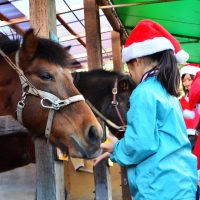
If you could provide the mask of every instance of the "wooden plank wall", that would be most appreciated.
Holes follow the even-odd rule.
[[[37,200],[65,200],[64,177],[64,168],[63,161],[57,161],[55,157],[55,150],[48,142],[48,141],[36,139],[35,143],[36,161],[36,172],[37,176],[36,180],[37,184]],[[35,29],[39,36],[48,38],[52,35],[56,35],[56,13],[55,0],[44,0],[40,1],[30,0],[30,19],[31,27]]]

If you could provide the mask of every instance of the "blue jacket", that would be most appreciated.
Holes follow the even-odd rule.
[[[187,136],[187,133],[182,114],[182,111],[179,102],[177,98],[169,95],[165,89],[155,77],[151,77],[138,85],[131,95],[130,100],[131,107],[127,114],[127,127],[124,138],[118,141],[115,145],[114,150],[110,157],[113,162],[117,162],[118,164],[128,166],[128,177],[131,193],[135,200],[194,200],[197,187],[197,163],[196,158],[191,152],[191,146]]]

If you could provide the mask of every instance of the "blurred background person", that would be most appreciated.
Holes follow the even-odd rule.
[[[196,155],[198,162],[198,187],[196,196],[196,200],[199,200],[199,196],[200,176],[200,137],[199,133],[200,129],[200,108],[198,111],[198,103],[200,103],[200,67],[194,66],[190,64],[189,64],[181,68],[180,72],[183,90],[184,92],[184,96],[180,99],[180,103],[182,107],[184,119],[186,126],[188,134],[188,136],[192,146],[192,151],[194,155]]]
[[[193,149],[196,139],[197,135],[197,131],[196,129],[199,121],[199,117],[200,117],[198,113],[197,108],[192,108],[192,110],[190,109],[189,94],[190,90],[194,77],[199,70],[200,72],[200,68],[199,67],[189,64],[181,68],[180,72],[183,90],[184,92],[184,96],[180,99],[180,103],[182,107],[184,119],[185,123],[187,128],[188,136],[191,142]],[[190,112],[191,111],[193,112]]]

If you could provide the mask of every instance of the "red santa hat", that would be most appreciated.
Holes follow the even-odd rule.
[[[123,62],[127,62],[131,60],[132,59],[149,55],[169,49],[173,50],[177,61],[179,63],[186,63],[189,57],[188,53],[181,49],[181,47],[178,41],[166,30],[160,25],[157,23],[153,21],[149,20],[141,20],[137,25],[132,31],[128,38],[122,51],[122,60]]]
[[[185,66],[181,68],[180,73],[181,77],[183,76],[181,75],[187,74],[194,75],[195,76],[198,71],[199,73],[200,69],[199,67],[192,64],[186,64]]]

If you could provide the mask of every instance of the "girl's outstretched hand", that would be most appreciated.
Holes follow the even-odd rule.
[[[94,159],[94,166],[95,166],[102,160],[106,158],[109,158],[111,152],[112,154],[114,147],[115,143],[119,140],[116,137],[110,134],[107,137],[107,138],[106,142],[102,143],[101,146],[100,146],[104,153],[99,156],[98,157]]]

